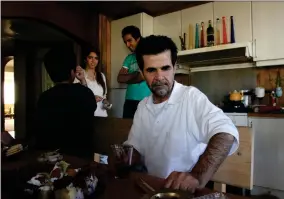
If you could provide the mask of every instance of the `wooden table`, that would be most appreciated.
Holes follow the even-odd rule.
[[[88,161],[88,160],[72,156],[65,155],[64,160],[69,163],[73,166],[78,168],[89,164],[95,165],[96,174],[100,182],[105,185],[104,190],[100,195],[95,198],[102,199],[139,199],[145,194],[142,190],[135,182],[136,178],[141,178],[155,189],[158,190],[163,186],[163,179],[152,176],[146,174],[138,173],[132,173],[128,179],[115,179],[109,176],[107,166]],[[42,164],[37,163],[36,159],[41,152],[30,152],[25,154],[24,154],[16,160],[10,161],[2,162],[1,168],[2,182],[2,198],[8,199],[11,191],[15,191],[15,186],[9,187],[18,183],[20,184],[27,181],[43,168]],[[196,194],[199,196],[205,195],[214,192],[208,189],[204,189]],[[230,199],[248,199],[247,197],[237,196],[228,194]],[[49,165],[52,167],[54,165]]]
[[[135,181],[137,178],[141,178],[156,190],[158,190],[162,187],[164,183],[163,179],[148,175],[139,173],[133,173],[130,177],[129,179],[115,179],[109,182],[109,183],[106,189],[102,198],[99,199],[114,199],[112,198],[119,199],[139,199],[145,194],[142,190],[138,185],[136,185]],[[215,191],[205,188],[195,194],[197,195],[195,196],[201,196],[209,194],[214,192]],[[238,196],[230,194],[226,194],[229,198],[230,199],[249,199],[248,197]]]

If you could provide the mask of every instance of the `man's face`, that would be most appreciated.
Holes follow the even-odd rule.
[[[175,68],[172,63],[171,58],[171,53],[169,50],[156,55],[145,55],[143,56],[144,64],[143,74],[146,81],[150,89],[155,97],[161,99],[168,99],[171,93],[174,81],[175,69]]]
[[[134,52],[138,43],[140,39],[139,37],[137,40],[134,39],[131,34],[126,34],[123,38],[123,40],[124,42],[131,52]]]

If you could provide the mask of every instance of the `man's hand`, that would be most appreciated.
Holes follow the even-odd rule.
[[[144,79],[143,74],[139,71],[134,72],[129,74],[127,68],[122,67],[119,72],[117,79],[118,83],[134,84],[139,83],[143,81],[144,81]]]
[[[173,171],[168,177],[166,180],[165,187],[165,188],[178,189],[186,191],[190,191],[193,193],[199,186],[199,181],[188,172],[181,172]]]
[[[119,73],[122,74],[128,74],[128,69],[123,67],[122,67]]]
[[[80,84],[86,84],[85,76],[84,73],[83,69],[79,66],[77,66],[76,69],[75,75],[77,79],[82,83]]]
[[[97,102],[99,102],[103,100],[103,98],[99,96],[95,95],[96,101]]]

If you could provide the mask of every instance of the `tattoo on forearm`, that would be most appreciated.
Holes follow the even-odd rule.
[[[205,151],[199,158],[199,159],[197,163],[194,167],[191,172],[193,176],[194,176],[199,180],[200,186],[199,188],[203,188],[212,177],[222,163],[226,158],[229,153],[232,146],[235,138],[231,134],[225,133],[218,133],[211,138]]]

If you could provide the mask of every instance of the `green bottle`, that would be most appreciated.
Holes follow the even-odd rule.
[[[214,28],[213,28],[211,20],[210,19],[208,23],[207,34],[207,46],[214,46]]]

